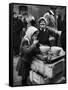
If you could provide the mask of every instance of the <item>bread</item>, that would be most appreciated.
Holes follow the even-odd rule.
[[[40,47],[40,51],[43,53],[48,53],[49,49],[50,51],[50,46],[45,46],[41,45]]]

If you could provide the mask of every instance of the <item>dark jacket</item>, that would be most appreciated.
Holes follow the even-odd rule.
[[[61,40],[61,45],[65,52],[66,50],[66,14],[63,21],[62,29]]]
[[[50,45],[49,38],[49,33],[46,29],[46,31],[43,31],[39,30],[39,36],[38,34],[39,43],[45,45]]]
[[[16,18],[13,18],[13,25],[12,23],[13,30],[13,34],[12,32],[13,36],[13,48],[17,56],[18,53],[19,55],[20,44],[21,40],[20,35],[21,30],[22,31],[23,26],[23,22],[20,20]]]

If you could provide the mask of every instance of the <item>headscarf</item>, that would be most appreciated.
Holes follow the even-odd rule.
[[[49,22],[48,22],[46,18],[42,17],[40,17],[38,21],[40,23],[41,20],[44,20],[46,24],[47,26]]]
[[[30,41],[33,34],[39,30],[35,27],[33,26],[31,26],[29,27],[28,28],[24,37],[24,39],[28,39],[26,40]]]

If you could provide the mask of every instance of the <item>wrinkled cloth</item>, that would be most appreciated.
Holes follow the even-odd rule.
[[[25,38],[29,40],[31,40],[32,35],[39,30],[35,27],[33,26],[29,26],[31,27],[28,27],[26,33],[24,37]]]

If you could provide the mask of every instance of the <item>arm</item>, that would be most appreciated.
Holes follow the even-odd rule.
[[[27,54],[28,54],[33,50],[35,49],[36,45],[35,44],[29,45],[27,40],[23,40],[21,44],[21,49],[20,47],[21,51],[22,52],[23,52]]]
[[[46,26],[47,29],[52,32],[56,34],[57,35],[61,36],[62,31],[58,31],[57,29],[49,27],[50,26]]]

